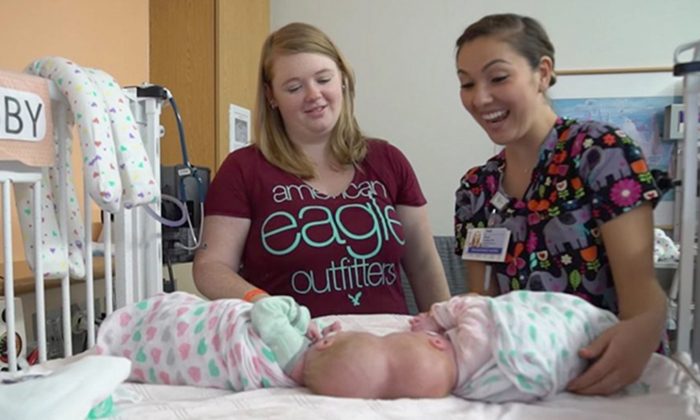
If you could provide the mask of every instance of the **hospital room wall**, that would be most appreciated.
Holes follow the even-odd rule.
[[[641,3],[637,0],[600,0],[578,1],[543,0],[502,0],[497,2],[482,0],[355,0],[351,1],[287,0],[270,0],[270,31],[292,21],[302,21],[314,24],[329,34],[347,56],[355,71],[357,79],[356,112],[358,120],[366,134],[387,139],[401,148],[415,168],[428,202],[428,210],[434,235],[451,235],[455,192],[459,179],[467,169],[483,162],[494,153],[494,146],[461,106],[454,64],[454,43],[465,27],[485,14],[511,12],[530,15],[543,22],[556,46],[556,69],[592,69],[607,68],[672,67],[673,50],[680,44],[700,38],[697,21],[700,14],[700,0],[649,0]],[[179,264],[174,268],[179,288],[194,291],[191,276],[191,264]],[[647,87],[635,85],[634,78],[629,78],[630,90],[648,91]],[[566,83],[561,75],[560,87]]]
[[[680,44],[699,39],[700,0],[615,0],[564,1],[554,0],[502,0],[497,2],[481,0],[356,0],[352,1],[270,0],[271,31],[291,21],[304,21],[318,26],[330,35],[347,56],[357,75],[356,106],[358,121],[367,134],[384,138],[399,146],[413,164],[429,203],[428,208],[434,234],[451,235],[455,192],[460,178],[466,170],[485,161],[494,151],[492,143],[467,114],[460,103],[458,85],[454,64],[454,43],[465,27],[485,14],[511,12],[530,15],[541,21],[556,46],[556,69],[596,69],[605,68],[672,67],[674,49]],[[649,91],[645,86],[639,86],[640,91]],[[634,84],[633,77],[624,82]]]
[[[102,69],[108,72],[122,85],[139,84],[148,80],[149,69],[148,52],[149,43],[148,2],[141,0],[21,0],[0,0],[0,70],[21,71],[36,58],[51,55],[69,58],[82,66]],[[18,224],[13,222],[13,254],[15,262],[23,260],[24,254]],[[80,168],[80,155],[77,139],[73,141],[73,165]],[[76,179],[78,185],[82,179]]]

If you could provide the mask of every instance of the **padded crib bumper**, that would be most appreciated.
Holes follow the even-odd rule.
[[[104,210],[112,212],[119,210],[122,199],[126,208],[152,202],[160,193],[139,132],[130,109],[128,100],[114,79],[108,74],[100,70],[81,67],[70,60],[60,57],[46,57],[37,60],[28,67],[28,71],[53,80],[67,99],[80,135],[80,143],[83,154],[84,169],[89,176],[87,188],[95,202]]]
[[[156,183],[151,165],[140,134],[129,106],[129,100],[114,79],[108,74],[98,69],[84,68],[90,79],[101,94],[105,110],[110,122],[121,182],[123,188],[122,199],[124,207],[128,209],[140,205],[154,202],[160,193],[159,187]]]
[[[83,154],[84,169],[90,175],[86,177],[88,192],[101,209],[113,212],[119,209],[121,202],[121,180],[118,172],[115,151],[108,118],[96,87],[81,67],[69,60],[59,57],[47,57],[35,61],[27,70],[37,75],[53,80],[61,92],[67,99],[72,112],[74,121],[80,135],[80,144]],[[62,121],[61,124],[69,124],[69,121]],[[59,139],[64,142],[68,139]]]
[[[64,125],[66,129],[53,130],[56,151],[60,150],[58,146],[62,143],[69,154],[65,161],[66,184],[62,186],[59,181],[59,168],[54,166],[46,170],[42,182],[42,228],[44,233],[41,248],[45,278],[59,278],[64,276],[68,269],[72,278],[83,278],[85,274],[85,258],[84,251],[85,229],[74,185],[70,154],[72,141],[71,134],[74,124],[79,134],[85,186],[90,196],[101,209],[110,212],[156,201],[159,195],[159,187],[156,183],[152,168],[127,98],[110,75],[100,70],[84,68],[72,61],[61,57],[46,57],[35,60],[24,71],[52,80],[66,99],[70,111],[64,121],[54,121],[54,129]],[[33,259],[33,230],[31,214],[23,210],[31,201],[31,187],[18,185],[15,189],[27,260],[30,266],[35,267]],[[64,237],[58,227],[56,208],[61,190],[66,196],[68,225]]]

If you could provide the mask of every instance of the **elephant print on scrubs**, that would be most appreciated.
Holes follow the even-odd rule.
[[[481,211],[486,211],[485,202],[485,194],[481,193],[474,199],[469,197],[467,194],[458,192],[456,196],[457,202],[458,203],[457,210],[457,217],[464,219],[471,218],[476,212]]]
[[[508,229],[511,233],[511,240],[515,243],[519,242],[523,242],[526,240],[527,230],[527,220],[526,216],[518,215],[516,216],[508,217],[498,226]]]
[[[543,271],[536,271],[530,274],[528,281],[528,290],[539,291],[564,292],[568,284],[568,279],[565,271],[561,270],[559,276],[554,276],[551,272]]]
[[[597,272],[595,277],[591,280],[586,275],[582,276],[582,283],[585,289],[590,293],[594,295],[600,295],[604,293],[605,289],[609,287],[609,284],[607,280],[609,270],[606,266],[602,266]]]
[[[511,232],[507,261],[492,264],[493,279],[497,281],[500,294],[522,289],[560,291],[582,297],[595,305],[615,312],[618,308],[601,226],[607,222],[644,203],[655,205],[659,200],[659,192],[639,146],[620,129],[601,122],[558,118],[540,147],[538,163],[533,169],[530,185],[522,198],[508,197],[509,201],[498,209],[494,202],[497,193],[503,194],[502,187],[503,169],[507,167],[505,149],[491,158],[486,164],[469,169],[463,178],[458,190],[455,217],[456,253],[462,256],[465,236],[470,228],[490,225],[508,228]],[[525,217],[525,237],[521,240],[522,230],[516,221]],[[473,207],[477,199],[486,203],[484,209]],[[499,180],[496,188],[490,188],[489,179]]]
[[[629,177],[631,173],[629,164],[625,158],[623,149],[619,148],[602,149],[600,146],[593,146],[584,152],[581,156],[581,163],[580,170],[581,174],[587,174],[587,178],[595,189],[600,189],[612,182],[620,179]],[[613,179],[608,181],[609,176]]]
[[[590,220],[591,216],[589,209],[582,208],[563,214],[549,220],[543,230],[545,240],[548,250],[552,256],[565,252],[567,243],[571,248],[571,250],[576,250],[588,246],[588,240],[587,236],[589,231],[584,225]]]
[[[608,265],[603,265],[597,272],[595,276],[592,280],[585,275],[582,276],[582,284],[584,289],[592,296],[601,296],[604,301],[611,311],[617,313],[618,309],[616,292],[610,280],[611,273]]]

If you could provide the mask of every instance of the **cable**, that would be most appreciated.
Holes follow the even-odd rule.
[[[203,215],[204,188],[202,179],[199,175],[197,170],[189,161],[186,145],[186,140],[184,128],[178,106],[171,92],[165,88],[167,94],[167,98],[172,107],[175,117],[177,125],[184,168],[179,170],[178,173],[180,184],[180,191],[183,197],[177,197],[183,202],[187,202],[187,195],[185,185],[185,179],[191,176],[197,182],[198,201],[200,204],[200,215]],[[200,227],[198,236],[195,234],[189,214],[186,208],[184,210],[188,227],[194,243],[193,248],[179,242],[174,243],[174,247],[191,251],[198,249],[201,244],[201,236],[203,228],[203,218],[200,217]]]
[[[185,178],[192,177],[197,185],[197,198],[200,205],[200,215],[203,215],[203,204],[205,196],[205,191],[202,179],[198,172],[197,168],[193,166],[189,160],[186,144],[186,137],[183,122],[175,99],[171,92],[165,87],[157,85],[136,86],[137,97],[146,97],[157,98],[168,101],[172,107],[177,127],[180,146],[183,162],[183,168],[177,170],[179,181],[178,195],[177,199],[171,196],[165,194],[161,194],[161,198],[173,203],[180,209],[182,216],[179,220],[175,221],[166,219],[160,216],[148,206],[144,206],[147,213],[162,224],[169,227],[176,228],[187,222],[190,234],[195,245],[191,247],[179,242],[174,243],[174,247],[191,251],[196,250],[201,245],[201,237],[203,229],[203,217],[200,218],[199,234],[195,234],[191,219],[185,203],[187,202],[187,190],[185,187]]]
[[[165,293],[174,292],[176,288],[175,279],[172,267],[172,262],[169,254],[165,252],[166,262],[166,266],[168,271],[169,277],[169,285],[167,289],[166,288],[164,283],[164,289]]]
[[[175,116],[184,168],[178,170],[178,174],[180,177],[180,190],[185,196],[186,194],[184,186],[184,179],[189,176],[193,177],[197,183],[198,197],[200,202],[204,201],[203,182],[198,173],[197,168],[193,166],[189,160],[186,144],[186,137],[182,120],[177,104],[174,97],[168,89],[164,88],[167,95],[167,99],[173,110]],[[179,197],[181,200],[186,201],[186,197]]]
[[[161,194],[161,199],[165,201],[169,201],[173,203],[180,210],[181,214],[180,219],[175,220],[171,220],[163,217],[159,215],[152,209],[148,206],[144,206],[144,210],[153,218],[162,224],[166,226],[176,228],[181,226],[187,221],[189,221],[189,213],[184,203],[178,199],[174,197],[167,194]]]
[[[187,151],[186,146],[186,142],[184,129],[181,116],[175,100],[173,96],[166,87],[166,91],[168,96],[168,100],[171,105],[173,109],[176,120],[178,130],[183,163],[186,167],[194,172],[194,169],[189,160]]]
[[[168,271],[169,278],[172,283],[174,280],[174,275],[172,267],[172,262],[169,255],[166,255],[166,264]]]
[[[197,250],[201,245],[201,241],[204,224],[204,221],[203,217],[200,221],[200,224],[198,236],[194,234],[194,229],[192,225],[191,220],[187,212],[187,222],[192,239],[194,243],[194,246],[190,247],[179,242],[175,242],[174,247],[191,251]],[[203,210],[204,204],[200,201],[200,214],[203,214]]]

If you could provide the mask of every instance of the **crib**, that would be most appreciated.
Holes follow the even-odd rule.
[[[111,313],[114,308],[162,291],[162,265],[145,263],[161,260],[161,236],[160,223],[146,214],[145,206],[132,207],[122,206],[117,212],[100,211],[103,223],[101,249],[102,255],[113,255],[113,258],[104,258],[105,314]],[[3,189],[4,292],[4,315],[6,328],[7,370],[16,373],[18,366],[16,351],[18,336],[15,325],[15,301],[13,263],[12,244],[10,201],[11,185],[29,184],[32,190],[31,210],[34,226],[40,227],[42,214],[42,176],[48,169],[13,160],[2,162],[0,173]],[[128,98],[128,108],[142,140],[155,187],[159,186],[159,140],[161,136],[159,121],[163,98],[144,96],[142,86],[123,89],[124,98]],[[45,313],[45,293],[43,259],[40,254],[41,246],[34,248],[34,291],[36,303],[36,353],[39,363],[47,360]],[[48,79],[46,85],[48,96],[44,104],[49,131],[56,130],[52,134],[61,139],[71,139],[66,122],[71,112],[69,101],[55,82]],[[58,173],[57,214],[61,238],[67,238],[69,205],[67,201],[69,184],[69,145],[62,141],[57,147],[55,167]],[[88,348],[94,346],[96,327],[93,258],[85,258],[85,274],[84,278],[87,337]],[[63,355],[68,356],[73,354],[71,338],[70,287],[71,280],[68,271],[60,278],[63,342]],[[85,255],[93,255],[93,199],[87,190],[87,178],[83,188],[84,216],[83,224],[85,228],[83,238]],[[33,230],[35,244],[43,242],[41,227]],[[152,212],[159,213],[160,201],[156,198],[149,205]]]
[[[0,418],[12,408],[10,418],[85,418],[89,412],[91,417],[167,419],[202,418],[273,419],[311,418],[348,419],[360,418],[385,419],[397,418],[420,419],[431,417],[450,419],[553,419],[628,418],[647,419],[670,418],[700,418],[700,384],[697,370],[686,353],[673,358],[654,355],[640,381],[620,394],[610,397],[583,397],[567,394],[534,404],[517,404],[493,405],[451,397],[440,399],[403,399],[386,401],[336,398],[312,395],[304,388],[266,389],[236,393],[225,390],[123,382],[124,377],[113,376],[114,384],[99,401],[86,398],[92,377],[84,376],[85,383],[69,384],[53,387],[49,391],[39,386],[26,396],[32,401],[10,406],[0,385]],[[141,205],[127,209],[123,206],[114,212],[102,211],[103,232],[101,244],[93,246],[92,211],[84,211],[84,232],[85,255],[93,256],[95,247],[108,258],[104,258],[105,313],[109,314],[116,308],[162,291],[161,227]],[[64,344],[62,357],[48,361],[46,349],[45,300],[45,281],[40,250],[40,246],[34,247],[35,275],[37,365],[31,366],[23,362],[27,355],[16,354],[15,323],[18,313],[15,303],[12,264],[4,264],[5,321],[7,332],[7,367],[9,377],[20,377],[24,374],[43,374],[43,378],[14,384],[28,387],[47,378],[56,378],[70,369],[77,370],[84,367],[89,359],[82,354],[75,355],[71,340],[70,275],[60,277]],[[12,261],[12,236],[8,225],[10,218],[10,189],[13,184],[23,183],[32,185],[34,227],[41,226],[39,206],[42,194],[42,168],[13,161],[2,161],[0,165],[0,177],[3,192],[4,262]],[[124,92],[137,125],[155,177],[159,183],[159,140],[161,136],[159,120],[164,98],[143,96],[138,88],[125,88]],[[340,321],[344,329],[366,331],[382,334],[408,328],[408,315],[329,315],[328,321]],[[87,311],[87,347],[95,344],[96,324],[93,258],[85,258],[85,279],[77,283],[85,288]],[[69,119],[70,103],[55,81],[47,81],[51,107],[49,118],[60,131],[65,129],[63,122]],[[64,187],[58,194],[58,222],[62,231],[67,230],[68,192]],[[68,152],[65,147],[59,147],[56,167],[65,169]],[[65,396],[63,401],[56,399],[53,406],[42,400],[41,391]],[[106,400],[111,406],[101,414],[93,411]],[[42,242],[42,232],[38,228],[33,231],[35,245]],[[158,199],[148,204],[153,212],[159,213],[160,203]],[[94,201],[86,189],[82,194],[85,204]],[[60,186],[66,186],[67,172],[60,173]],[[107,366],[100,371],[102,376],[111,377]],[[58,133],[59,138],[67,138],[67,133]],[[83,171],[83,177],[91,176],[89,171]]]

